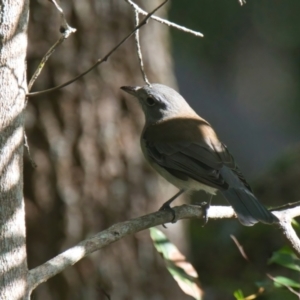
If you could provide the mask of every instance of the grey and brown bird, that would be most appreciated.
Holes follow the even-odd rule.
[[[181,190],[163,206],[167,207],[180,194],[186,191],[197,190],[203,190],[213,195],[219,190],[235,211],[240,222],[246,226],[251,226],[258,222],[269,224],[275,223],[279,220],[261,204],[254,195],[251,189],[227,148],[219,139],[210,124],[193,110],[181,95],[171,88],[161,84],[153,84],[140,87],[134,86],[123,86],[121,89],[137,98],[145,115],[145,124],[141,136],[141,148],[146,159],[155,170],[168,181]]]

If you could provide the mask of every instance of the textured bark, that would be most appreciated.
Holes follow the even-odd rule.
[[[25,168],[25,191],[28,227],[28,248],[29,264],[31,268],[42,263],[83,239],[115,223],[156,210],[173,191],[166,192],[166,185],[162,185],[156,176],[144,162],[139,145],[139,137],[143,121],[141,111],[135,100],[125,96],[119,88],[123,85],[143,84],[133,38],[125,44],[105,63],[81,80],[60,91],[31,99],[27,110],[26,127],[33,158],[39,167],[33,170],[27,158]],[[182,293],[166,270],[159,256],[153,248],[147,231],[118,242],[86,258],[64,272],[38,287],[34,294],[35,299],[86,299],[106,299],[103,289],[114,299],[190,299]],[[73,0],[63,4],[71,25],[78,31],[56,51],[32,90],[41,90],[62,83],[80,73],[105,54],[134,27],[134,15],[130,6],[123,1]],[[160,82],[174,86],[174,80],[168,40],[168,28],[152,21],[141,30],[141,41],[147,75],[151,82]],[[59,35],[59,17],[50,2],[41,2],[39,7],[35,2],[31,2],[31,16],[29,62],[29,70],[31,74],[42,56]],[[144,1],[144,7],[149,11],[158,5],[160,1]]]
[[[23,192],[23,113],[26,90],[25,59],[27,43],[28,2],[23,0],[13,1],[0,1],[0,15],[1,19],[0,30],[0,91],[0,168],[1,172],[0,179],[0,299],[22,299],[26,288],[27,263],[25,237],[25,222]]]

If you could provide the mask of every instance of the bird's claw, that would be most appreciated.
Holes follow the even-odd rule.
[[[210,202],[202,202],[200,203],[195,203],[195,205],[200,206],[201,206],[203,213],[204,224],[201,226],[204,227],[208,222],[208,210],[210,206]]]
[[[171,223],[176,223],[177,221],[177,219],[176,214],[174,209],[172,208],[171,207],[168,202],[167,202],[163,204],[159,210],[160,211],[169,211],[171,212],[173,217],[171,221]],[[168,228],[164,225],[166,224],[162,224],[163,227],[166,228]]]

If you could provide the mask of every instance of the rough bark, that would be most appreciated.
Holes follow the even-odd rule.
[[[133,38],[111,56],[109,60],[83,79],[61,91],[31,99],[27,112],[26,125],[32,156],[38,166],[34,171],[27,158],[25,168],[25,189],[28,229],[29,264],[31,268],[42,263],[83,239],[116,223],[156,210],[166,198],[172,195],[173,189],[166,193],[166,189],[145,163],[139,147],[139,137],[143,122],[141,111],[134,99],[130,99],[119,90],[121,85],[143,84]],[[159,256],[153,248],[147,231],[118,242],[86,258],[64,272],[38,287],[33,296],[37,299],[107,299],[103,290],[111,295],[112,299],[189,299],[180,290],[165,268]],[[134,13],[125,1],[73,0],[63,5],[71,26],[77,28],[77,32],[61,46],[50,60],[32,91],[48,88],[61,83],[77,75],[106,53],[134,27]],[[174,87],[174,80],[168,40],[168,28],[151,20],[141,31],[141,41],[147,75],[151,82],[162,82]],[[32,3],[30,35],[29,68],[31,74],[42,56],[59,35],[59,17],[50,2]],[[159,1],[144,1],[142,5],[149,11],[158,5]]]
[[[24,0],[9,1],[0,1],[0,16],[1,20],[0,27],[0,117],[0,185],[0,299],[21,299],[24,295],[26,287],[27,263],[25,237],[25,223],[23,191],[23,113],[26,90],[25,54],[26,56],[27,42],[28,1]]]

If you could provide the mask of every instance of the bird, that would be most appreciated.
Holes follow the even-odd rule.
[[[203,190],[213,196],[219,191],[233,208],[241,224],[245,226],[251,226],[259,222],[267,224],[277,223],[278,219],[258,201],[252,190],[225,144],[221,142],[211,125],[203,118],[199,116],[179,93],[173,89],[163,84],[154,83],[141,86],[122,86],[121,89],[138,99],[145,116],[145,123],[140,140],[141,148],[145,158],[154,169],[164,178],[180,190],[176,195],[164,203],[161,209],[171,208],[170,204],[181,194],[187,191]]]

